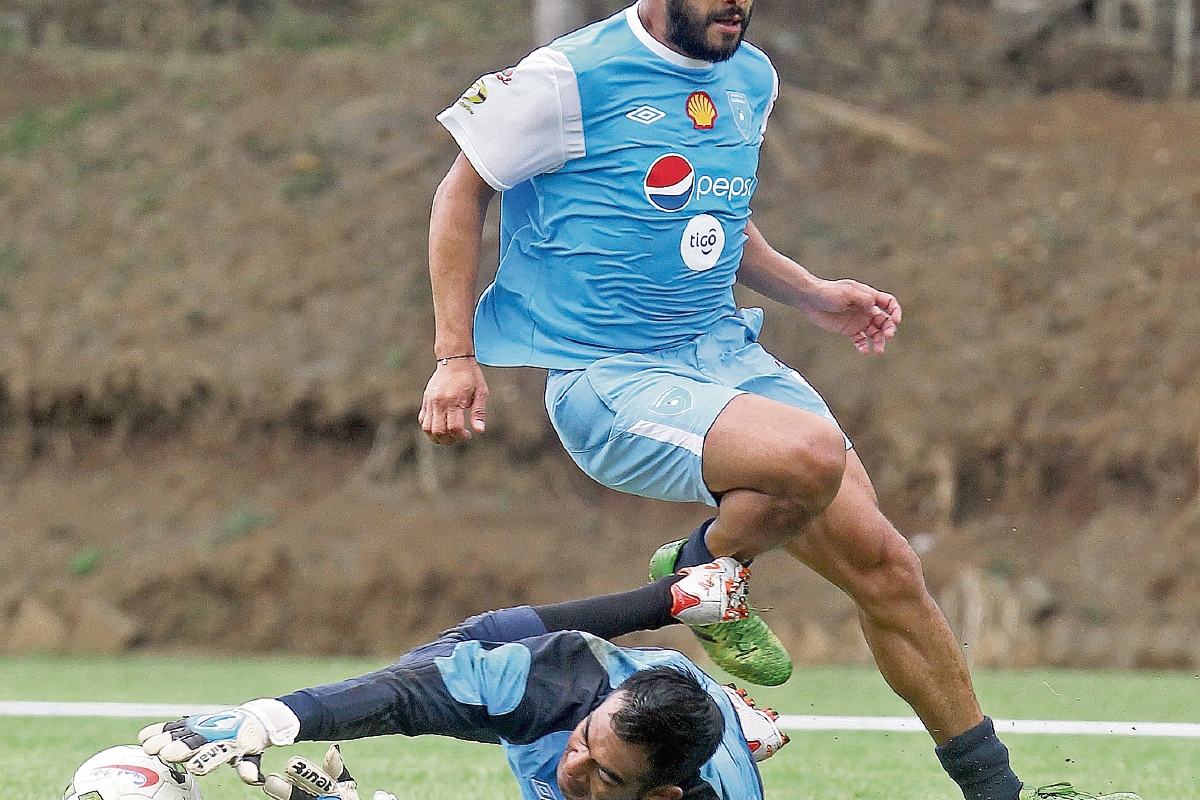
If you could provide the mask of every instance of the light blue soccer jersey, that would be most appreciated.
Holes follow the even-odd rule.
[[[763,132],[777,92],[777,75],[765,54],[744,43],[730,60],[718,63],[691,60],[664,47],[643,28],[634,7],[536,50],[514,68],[482,78],[439,117],[483,178],[502,194],[500,266],[495,280],[483,293],[475,317],[475,346],[479,361],[491,365],[575,369],[617,353],[651,351],[677,346],[705,332],[735,309],[732,289],[741,257]]]

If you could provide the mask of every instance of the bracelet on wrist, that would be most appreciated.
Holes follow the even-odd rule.
[[[467,353],[435,359],[438,366],[447,364],[451,360],[466,358],[475,358],[475,353]]]

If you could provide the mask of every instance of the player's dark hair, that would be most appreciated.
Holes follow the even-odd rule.
[[[718,705],[690,672],[671,666],[660,666],[635,673],[619,686],[625,703],[610,717],[613,730],[622,741],[641,747],[647,755],[651,772],[646,778],[646,786],[680,785],[696,774],[700,768],[716,751],[724,732],[724,719]]]

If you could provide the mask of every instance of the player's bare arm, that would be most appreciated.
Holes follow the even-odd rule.
[[[791,259],[774,249],[752,222],[748,222],[745,230],[748,237],[738,275],[740,283],[766,296],[802,311],[809,320],[820,327],[849,337],[861,354],[883,353],[888,339],[895,335],[902,316],[901,308],[895,297],[858,281],[846,279],[832,281],[819,278]]]
[[[476,278],[486,209],[495,193],[461,153],[436,191],[432,207],[429,240],[429,259],[435,321],[435,349],[436,367],[425,389],[419,420],[426,435],[438,444],[452,444],[484,431],[488,390],[482,371],[474,358],[473,329]]]

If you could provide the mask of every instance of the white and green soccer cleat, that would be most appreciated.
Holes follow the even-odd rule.
[[[1076,789],[1069,782],[1061,782],[1036,788],[1026,785],[1020,791],[1019,800],[1143,800],[1140,796],[1131,792],[1118,792],[1103,794],[1095,794],[1081,791]]]
[[[759,685],[774,686],[786,682],[792,673],[791,659],[782,643],[757,614],[747,608],[745,616],[734,621],[688,625],[715,664],[736,678]],[[675,564],[686,539],[662,545],[650,559],[650,580],[657,580],[675,572]],[[744,592],[744,575],[741,588]]]

